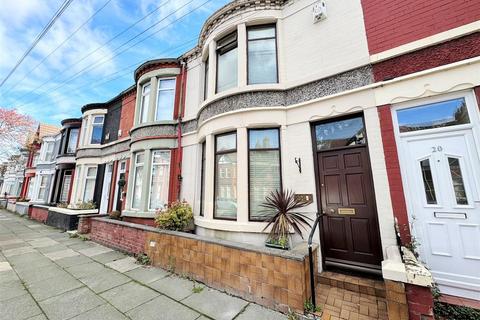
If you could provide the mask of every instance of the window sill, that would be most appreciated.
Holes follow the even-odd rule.
[[[153,126],[162,125],[175,125],[178,123],[177,120],[161,120],[163,121],[159,121],[147,122],[139,124],[135,124],[133,128],[129,131],[132,133],[132,132],[141,128]]]
[[[226,220],[210,219],[203,217],[195,216],[195,225],[201,227],[209,229],[227,231],[239,232],[262,233],[268,233],[269,231],[268,229],[264,231],[263,230],[267,224],[266,222],[256,222],[252,221],[248,222],[240,222],[236,220]]]
[[[122,212],[122,216],[125,217],[147,218],[155,218],[156,214],[155,212],[151,211],[150,212],[146,211],[139,211],[129,210],[125,210],[123,211]]]

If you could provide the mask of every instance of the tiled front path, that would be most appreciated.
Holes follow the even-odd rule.
[[[4,211],[0,209],[0,318],[9,320],[24,319],[38,320],[43,319],[107,320],[114,319],[172,319],[176,320],[201,319],[236,319],[241,320],[256,319],[269,320],[286,319],[285,315],[280,314],[246,301],[206,287],[199,293],[193,293],[194,282],[174,276],[161,269],[155,268],[145,268],[135,263],[134,259],[112,250],[89,241],[82,241],[58,230]]]

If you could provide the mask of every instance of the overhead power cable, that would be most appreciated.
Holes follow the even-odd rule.
[[[53,54],[66,43],[78,32],[86,25],[109,4],[112,0],[108,0],[99,8],[83,23],[72,33],[54,49],[37,64],[31,69],[27,72],[25,74],[22,78],[9,88],[5,93],[6,94],[12,90],[13,89],[34,71],[41,65]]]
[[[50,89],[47,91],[55,91],[65,86],[77,78],[82,74],[88,69],[92,70],[109,61],[126,51],[142,42],[171,25],[182,19],[186,16],[190,14],[199,9],[212,0],[207,0],[198,6],[184,14],[178,18],[172,21],[158,30],[150,34],[124,49],[117,53],[111,57],[103,61],[98,61],[92,65],[89,65],[68,78],[63,80],[59,86]],[[116,48],[115,47],[114,52],[146,32],[151,29],[158,24],[177,12],[190,3],[195,0],[192,0],[187,3],[181,7],[171,13],[162,19],[128,40]],[[30,92],[32,93],[36,91],[41,87],[47,84],[50,81],[48,80],[39,86],[38,86]],[[19,106],[23,106],[30,103],[32,101],[37,99],[33,97],[33,100],[27,101]]]
[[[33,42],[30,46],[22,56],[17,62],[13,68],[2,81],[0,84],[0,88],[7,81],[20,65],[24,60],[36,46],[41,39],[45,36],[58,19],[69,6],[73,0],[65,0],[57,11]]]

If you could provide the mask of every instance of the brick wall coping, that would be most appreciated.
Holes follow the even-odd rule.
[[[167,230],[160,229],[148,226],[106,218],[94,217],[92,220],[98,221],[106,223],[114,224],[155,233],[171,235],[196,240],[200,240],[205,242],[224,246],[240,250],[249,251],[266,254],[292,260],[303,261],[308,257],[308,248],[306,242],[302,242],[291,250],[281,250],[241,243],[215,238],[202,236],[189,233]]]
[[[50,207],[45,205],[35,204],[33,204],[32,207],[36,208],[45,209],[49,210]]]
[[[65,208],[51,207],[46,207],[50,209],[48,210],[51,211],[56,212],[68,215],[77,215],[94,214],[98,212],[98,209],[90,209],[86,210],[74,209]]]
[[[22,206],[28,206],[32,204],[29,202],[18,202],[17,200],[16,204]]]
[[[79,218],[87,218],[100,217],[98,218],[103,217],[108,217],[108,214],[104,214],[94,213],[92,214],[83,214],[79,215]]]

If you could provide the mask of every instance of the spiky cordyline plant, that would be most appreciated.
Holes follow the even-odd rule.
[[[279,190],[277,189],[269,194],[261,205],[265,209],[261,211],[267,216],[267,225],[263,231],[265,231],[270,225],[272,227],[267,240],[277,242],[282,239],[288,239],[290,228],[291,228],[303,238],[301,228],[307,230],[307,226],[311,227],[308,221],[312,221],[312,219],[302,213],[292,211],[304,207],[309,204],[309,203],[295,197],[295,193],[290,190]]]

